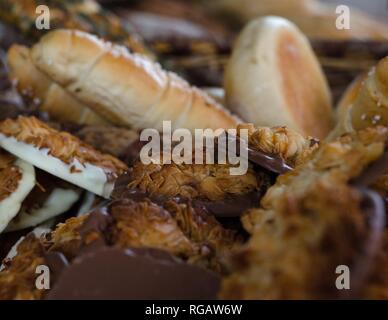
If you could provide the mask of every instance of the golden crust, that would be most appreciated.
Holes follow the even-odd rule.
[[[262,151],[266,153],[279,156],[287,162],[290,166],[295,166],[304,162],[318,147],[318,141],[311,137],[306,137],[287,127],[275,127],[271,128],[267,127],[259,127],[255,128],[252,124],[242,124],[237,127],[237,133],[241,129],[248,129],[248,139],[249,147],[255,150]]]
[[[87,219],[87,215],[82,215],[84,216],[70,218],[64,223],[58,224],[56,228],[51,232],[50,237],[50,241],[46,245],[48,246],[48,250],[61,252],[69,259],[74,258],[80,248],[84,243],[79,230]]]
[[[190,206],[172,201],[167,202],[164,209],[148,201],[136,202],[129,200],[122,200],[117,203],[113,203],[110,207],[110,213],[114,220],[109,230],[109,240],[112,245],[123,247],[156,247],[167,251],[190,262],[223,273],[225,269],[225,263],[226,257],[233,248],[241,243],[235,232],[222,227],[215,218]]]
[[[108,224],[101,224],[92,217],[89,221],[90,215],[70,218],[64,223],[59,224],[54,231],[39,240],[31,233],[18,247],[16,256],[6,264],[6,269],[0,273],[0,299],[42,299],[45,290],[37,290],[35,286],[36,275],[35,271],[36,265],[45,264],[45,254],[52,252],[62,253],[70,261],[84,250],[88,250],[98,241],[110,246],[116,246],[121,248],[136,247],[150,247],[162,249],[193,264],[208,268],[221,273],[225,273],[225,260],[230,251],[241,243],[235,232],[225,229],[212,217],[203,212],[199,212],[188,206],[170,202],[166,205],[167,210],[148,201],[136,202],[129,200],[122,200],[111,203],[106,209],[100,209],[105,213],[109,212]]]
[[[174,127],[184,127],[189,129],[200,128],[235,128],[239,121],[224,108],[206,94],[198,89],[187,84],[185,80],[162,69],[160,65],[142,55],[129,53],[125,47],[117,46],[81,31],[59,29],[53,31],[41,38],[39,42],[32,47],[31,54],[32,61],[38,69],[47,75],[55,82],[64,87],[71,95],[103,117],[116,124],[140,129],[152,127],[161,131],[163,121],[171,121]]]
[[[122,247],[153,247],[166,250],[177,256],[188,257],[195,255],[199,251],[197,246],[190,241],[182,232],[176,222],[168,212],[149,202],[136,203],[132,202],[124,202],[111,206],[111,214],[115,221],[112,231],[111,240],[115,245]]]
[[[140,161],[135,164],[130,172],[131,181],[128,186],[130,188],[137,188],[152,195],[154,194],[174,197],[175,196],[181,196],[190,199],[199,198],[203,198],[211,200],[220,200],[230,196],[243,194],[258,190],[262,181],[257,180],[251,167],[245,175],[230,175],[230,165],[186,165],[168,164],[162,165],[154,164],[144,165]]]
[[[279,177],[275,185],[270,188],[261,202],[261,208],[250,210],[243,218],[243,225],[252,237],[234,258],[234,273],[223,282],[221,297],[231,299],[263,299],[330,298],[337,297],[338,291],[335,287],[335,268],[339,265],[352,265],[365,244],[365,240],[369,231],[361,207],[362,195],[356,190],[349,186],[349,181],[360,174],[369,164],[381,156],[388,142],[388,128],[378,127],[347,135],[331,143],[323,143],[310,161],[291,172]]]
[[[199,246],[201,255],[193,256],[188,260],[221,273],[225,273],[227,268],[226,260],[233,251],[242,244],[241,240],[234,231],[226,229],[211,215],[198,209],[195,210],[190,206],[186,204],[178,204],[172,200],[165,203],[165,207],[171,214],[184,234]]]
[[[93,124],[108,125],[107,121],[98,115],[89,108],[76,100],[60,86],[55,83],[35,67],[31,60],[29,48],[18,45],[13,45],[8,51],[7,56],[7,60],[9,68],[9,76],[16,84],[18,91],[28,103],[32,103],[39,106],[39,109],[48,113],[52,119],[64,122],[71,122],[83,124]]]
[[[17,166],[14,165],[15,157],[9,154],[2,150],[0,150],[0,202],[12,194],[18,187],[20,179],[22,178],[22,174]]]
[[[8,137],[13,137],[19,141],[29,144],[40,149],[49,149],[49,154],[59,159],[67,164],[71,164],[74,160],[78,160],[82,164],[88,163],[100,167],[110,176],[118,176],[127,170],[127,166],[117,159],[110,155],[100,153],[77,138],[66,132],[60,132],[50,127],[41,121],[34,117],[28,117],[20,116],[16,119],[6,119],[0,123],[0,132]]]
[[[169,201],[165,209],[148,201],[136,202],[129,200],[120,200],[110,204],[108,210],[112,220],[102,234],[92,230],[83,235],[79,232],[87,222],[87,215],[75,218],[71,218],[64,223],[59,225],[51,234],[51,239],[46,245],[49,251],[58,251],[64,253],[68,259],[73,259],[82,247],[92,243],[103,236],[105,241],[110,245],[121,247],[153,247],[165,250],[192,263],[220,272],[224,272],[226,257],[234,247],[238,246],[241,242],[234,231],[228,230],[221,226],[214,217],[210,216],[206,213],[195,210],[190,206]]]
[[[13,258],[11,262],[6,263],[6,267],[0,274],[0,300],[33,300],[42,298],[44,290],[37,290],[35,283],[37,274],[36,273],[36,267],[45,263],[43,247],[39,240],[33,234],[29,234],[18,246],[18,254]]]

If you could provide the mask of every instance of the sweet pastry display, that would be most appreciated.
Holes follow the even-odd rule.
[[[341,35],[332,29],[333,14],[328,13],[330,6],[314,1],[241,1],[216,0],[211,2],[171,0],[117,1],[75,0],[68,1],[47,0],[43,3],[50,11],[50,30],[36,28],[37,1],[0,1],[0,300],[135,299],[151,300],[328,299],[388,299],[388,228],[388,56],[385,44],[368,48],[374,59],[356,53],[354,59],[365,62],[354,76],[336,87],[327,68],[330,64],[347,69],[351,63],[342,42],[326,46],[320,37],[356,41],[354,32],[364,26],[357,36],[374,42],[386,37],[385,26],[355,11],[355,29]],[[338,268],[349,272],[349,280],[339,283],[347,275],[338,272]],[[364,48],[372,42],[358,43],[354,48]],[[315,19],[322,27],[311,25]]]

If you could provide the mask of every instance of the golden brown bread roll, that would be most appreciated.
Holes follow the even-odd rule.
[[[49,113],[52,118],[59,121],[68,122],[73,122],[81,124],[108,125],[107,121],[86,106],[75,99],[62,88],[35,67],[30,58],[30,50],[24,46],[14,45],[8,50],[7,60],[9,68],[10,78],[16,82],[17,88],[21,94],[38,101],[40,109]]]
[[[332,128],[333,116],[330,92],[324,75],[318,61],[311,48],[307,39],[294,24],[285,19],[278,17],[271,16],[251,21],[239,35],[226,69],[225,78],[226,104],[244,120],[252,122],[257,126],[286,126],[307,135],[319,138],[324,138]]]
[[[345,93],[339,104],[339,114],[337,126],[333,132],[329,135],[329,139],[337,137],[346,132],[363,129],[368,127],[377,125],[388,126],[388,56],[379,62],[367,75],[362,75],[351,84]]]
[[[190,129],[201,128],[235,128],[238,120],[205,93],[196,88],[192,87],[184,80],[172,73],[165,71],[156,63],[141,55],[129,53],[124,47],[116,46],[83,32],[70,30],[56,30],[46,35],[36,44],[31,48],[31,57],[35,66],[79,101],[92,109],[100,115],[114,123],[137,128],[151,128],[162,129],[162,120],[171,120],[173,128],[181,127]]]
[[[331,140],[338,137],[344,133],[352,131],[352,127],[350,122],[349,111],[352,105],[357,98],[360,90],[364,82],[368,75],[365,73],[359,76],[350,84],[341,97],[337,105],[336,112],[336,126],[334,130],[328,135],[327,140]]]
[[[376,67],[372,69],[364,83],[361,87],[357,98],[354,102],[349,110],[350,114],[350,120],[353,128],[359,130],[372,125],[379,125],[388,126],[388,56],[379,62]]]

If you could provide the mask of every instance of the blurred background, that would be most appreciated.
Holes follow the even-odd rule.
[[[287,18],[296,23],[308,37],[323,67],[329,81],[335,101],[339,98],[350,82],[358,75],[367,70],[383,57],[388,55],[388,0],[191,0],[17,0],[0,0],[0,45],[4,51],[13,42],[34,43],[45,31],[35,29],[36,5],[45,4],[51,9],[51,28],[64,27],[81,29],[120,43],[137,52],[144,53],[159,61],[166,68],[177,72],[193,84],[203,87],[222,87],[224,66],[233,47],[233,41],[246,23],[259,16],[270,15],[279,15]],[[336,30],[335,23],[338,16],[335,11],[338,4],[349,5],[351,28],[347,30]]]

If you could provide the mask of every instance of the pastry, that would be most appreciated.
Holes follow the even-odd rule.
[[[378,63],[376,67],[371,70],[364,82],[360,88],[357,97],[349,109],[349,118],[351,129],[358,130],[373,125],[380,125],[387,126],[388,124],[388,58],[384,58]]]
[[[336,124],[335,129],[332,130],[327,138],[328,140],[337,138],[343,133],[351,131],[351,126],[352,127],[350,122],[349,111],[353,104],[357,98],[361,87],[362,87],[364,82],[367,77],[366,73],[357,77],[347,88],[341,97],[337,105],[336,112]]]
[[[128,197],[134,199],[140,199],[147,197],[158,203],[163,203],[172,198],[184,202],[188,201],[196,207],[201,207],[218,217],[229,217],[240,216],[244,210],[257,206],[260,199],[272,183],[276,175],[291,170],[294,166],[304,163],[318,146],[317,140],[303,136],[284,127],[274,128],[256,128],[250,124],[240,124],[237,133],[242,129],[248,129],[248,159],[240,159],[248,162],[248,169],[246,173],[241,175],[230,175],[231,164],[179,164],[175,163],[167,164],[144,164],[139,158],[134,162],[126,175],[119,178],[112,194],[113,198]],[[229,136],[228,139],[239,139],[240,137]],[[221,151],[215,148],[215,155]]]
[[[378,160],[386,149],[388,140],[388,130],[382,126],[346,135],[333,142],[323,144],[310,160],[293,171],[279,177],[275,185],[270,188],[261,202],[260,209],[252,209],[243,216],[244,227],[251,235],[249,241],[242,247],[233,260],[234,272],[223,281],[221,298],[234,299],[307,299],[340,298],[342,293],[335,286],[335,270],[338,265],[351,266],[355,281],[349,294],[352,298],[359,297],[373,267],[376,256],[381,247],[385,224],[385,212],[382,198],[376,193],[351,184],[368,166]]]
[[[126,165],[112,156],[100,153],[82,142],[77,138],[66,132],[61,132],[54,129],[34,117],[26,117],[20,116],[15,119],[8,119],[0,122],[0,146],[12,153],[19,156],[39,168],[51,174],[99,195],[108,198],[113,188],[114,181],[120,174],[124,173],[127,169]]]
[[[17,158],[1,149],[0,150],[0,181],[1,185],[0,200],[0,233],[5,229],[8,224],[18,213],[24,200],[28,195],[35,185],[35,170],[30,164]]]
[[[132,251],[132,258],[143,252],[151,258],[154,254],[165,261],[167,270],[163,271],[162,279],[155,274],[154,281],[162,281],[175,274],[173,268],[170,272],[169,262],[179,265],[175,272],[181,274],[180,268],[189,269],[190,273],[183,272],[186,276],[198,274],[203,274],[195,281],[201,283],[202,288],[206,288],[206,283],[212,287],[214,298],[218,289],[212,277],[218,276],[197,266],[206,267],[220,271],[219,267],[225,254],[231,250],[239,241],[232,232],[223,228],[213,219],[180,204],[171,204],[169,211],[147,201],[135,203],[129,200],[121,200],[95,210],[87,215],[70,219],[58,226],[49,236],[37,237],[31,233],[18,243],[16,250],[17,254],[5,262],[5,268],[0,274],[0,299],[32,299],[70,297],[76,286],[68,287],[65,283],[70,275],[89,268],[82,264],[92,260],[96,274],[105,268],[104,259],[100,259],[102,252],[109,252],[114,270],[119,267],[115,262],[117,253],[122,264],[129,267],[125,257],[125,250]],[[47,291],[35,289],[35,267],[40,264],[55,265],[52,290]],[[95,275],[89,274],[83,282],[79,282],[79,292],[83,292],[82,297],[95,297],[89,287],[92,282],[99,286],[98,281],[88,282],[92,279],[96,280]],[[152,282],[145,287],[147,294],[157,298],[171,297],[171,291],[167,290],[164,294],[152,288]],[[189,298],[209,297],[207,292],[192,291],[197,285],[194,283],[184,290]],[[128,277],[132,272],[125,272],[121,269],[118,276],[127,286],[135,281],[142,280]],[[176,299],[182,292],[178,289],[171,289]],[[107,286],[107,291],[103,297],[110,298],[108,292],[116,286]],[[147,263],[141,259],[137,263],[144,264],[145,270],[150,270]],[[158,271],[164,269],[150,262]],[[132,275],[141,276],[137,271]],[[176,260],[179,256],[183,260]],[[29,264],[23,264],[28,260]]]
[[[153,128],[161,130],[163,120],[172,121],[173,128],[187,128],[193,130],[197,128],[233,128],[237,126],[238,120],[201,90],[193,87],[175,74],[165,71],[157,64],[143,56],[129,53],[125,48],[113,45],[84,32],[71,30],[55,30],[46,35],[30,49],[30,56],[33,63],[37,68],[81,103],[87,106],[104,118],[115,124],[138,128]]]
[[[28,102],[32,102],[36,106],[38,106],[40,110],[49,114],[51,119],[63,122],[72,122],[82,124],[107,125],[109,122],[97,114],[85,105],[77,101],[60,86],[51,80],[36,68],[32,62],[30,57],[29,50],[25,47],[17,45],[13,45],[8,51],[7,60],[9,68],[9,75],[19,92]]]
[[[294,167],[305,162],[310,156],[319,146],[319,141],[311,137],[306,137],[286,127],[275,127],[271,128],[267,127],[255,127],[251,124],[242,124],[238,126],[238,133],[242,129],[248,129],[248,144],[250,149],[255,152],[262,152],[272,156],[276,156],[284,161],[285,164],[291,167]],[[255,163],[254,154],[251,153],[250,161]],[[274,172],[284,173],[289,170],[280,169]],[[258,163],[259,165],[263,165],[263,163]]]
[[[18,214],[10,221],[5,230],[5,232],[18,230],[36,226],[44,222],[69,210],[76,202],[80,197],[81,191],[82,190],[76,187],[40,170],[36,169],[36,182],[35,186],[24,200]]]
[[[147,49],[139,35],[129,28],[129,24],[123,24],[116,15],[102,8],[96,0],[84,0],[68,1],[64,2],[60,0],[45,0],[43,4],[47,6],[50,10],[50,29],[57,28],[73,28],[97,34],[105,37],[113,41],[117,41],[128,47],[131,51],[149,55],[153,58],[153,54]],[[43,33],[47,32],[47,29],[39,29],[35,27],[37,15],[36,9],[41,3],[29,0],[22,0],[15,2],[11,0],[2,0],[0,3],[0,18],[17,29],[30,39],[39,39]]]
[[[239,35],[226,68],[224,81],[226,105],[244,120],[252,122],[257,126],[286,126],[305,135],[310,135],[317,138],[324,138],[332,128],[333,122],[333,115],[330,92],[325,77],[317,59],[313,52],[307,39],[296,26],[287,20],[279,17],[266,17],[251,21]]]

